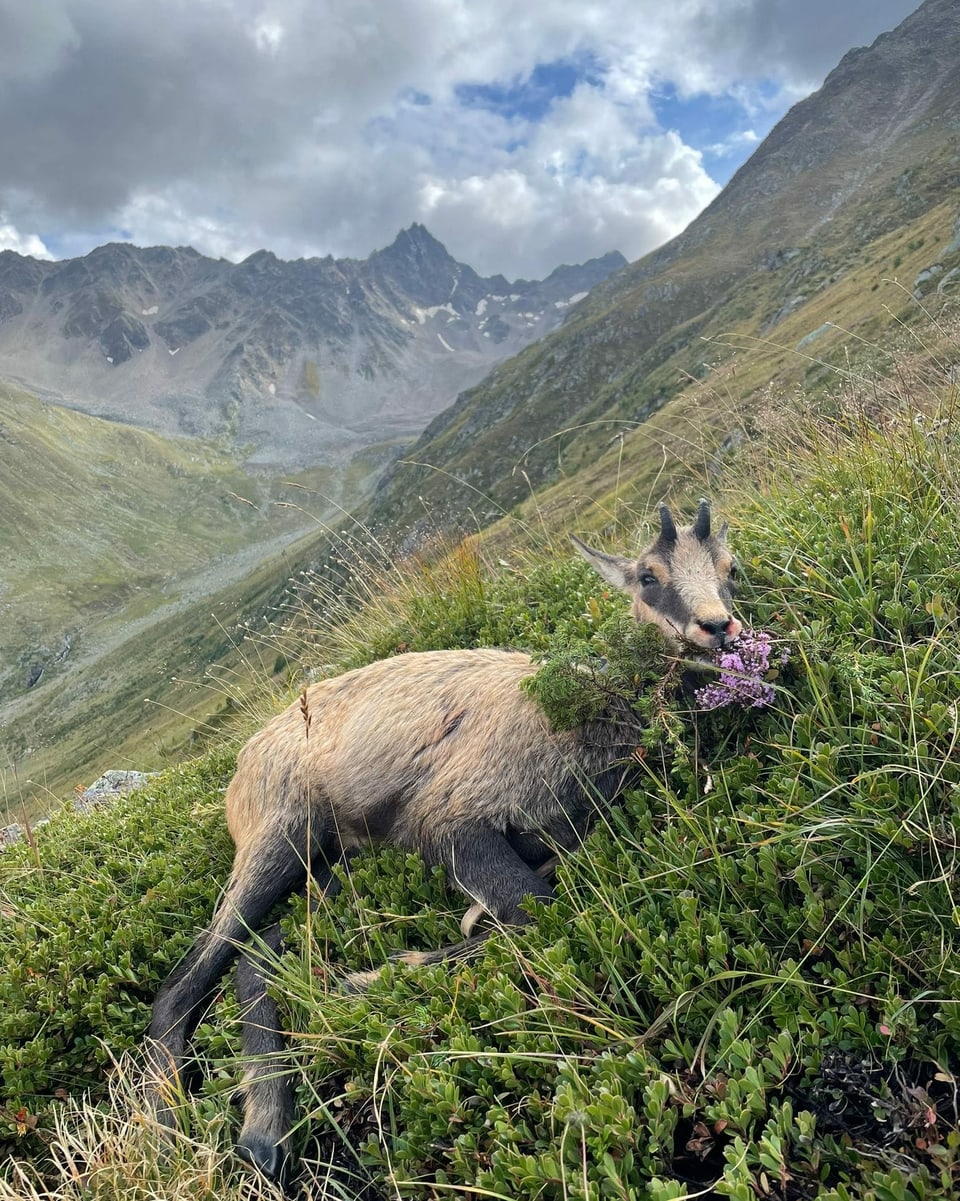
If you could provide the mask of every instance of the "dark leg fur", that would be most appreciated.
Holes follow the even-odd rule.
[[[510,846],[523,861],[527,865],[535,869],[539,868],[542,863],[553,857],[554,847],[539,832],[516,830],[512,829],[507,831],[506,838]]]
[[[522,899],[530,896],[549,901],[555,895],[552,886],[526,863],[505,835],[485,827],[473,827],[450,841],[444,851],[444,861],[458,887],[474,900],[480,902],[485,910],[504,925],[523,925],[531,918],[520,906]],[[543,858],[549,856],[549,851],[538,838],[546,853]]]
[[[475,902],[466,912],[461,920],[460,927],[465,940],[470,938],[476,925],[485,915],[484,906],[479,902]],[[558,856],[549,854],[549,848],[541,843],[542,852],[549,856],[539,862],[535,868],[537,875],[544,879],[552,882],[560,860]],[[523,855],[525,862],[531,865],[540,858],[539,852],[534,860]],[[514,840],[510,837],[511,846],[517,849]]]
[[[290,1065],[284,1056],[285,1042],[280,1026],[277,1004],[268,991],[272,960],[285,951],[280,924],[276,922],[254,939],[241,954],[236,975],[236,988],[242,1016],[242,1047],[246,1064],[243,1083],[244,1122],[236,1147],[238,1156],[256,1170],[286,1187],[292,1162],[289,1139],[294,1122],[294,1086]],[[321,856],[313,870],[314,881],[327,896],[334,896],[342,887]]]
[[[245,1121],[236,1146],[238,1156],[256,1170],[270,1178],[284,1183],[285,1169],[290,1162],[288,1141],[294,1118],[294,1097],[289,1065],[283,1059],[285,1044],[280,1030],[276,1001],[268,993],[268,957],[281,954],[284,948],[280,924],[276,922],[257,938],[255,947],[249,946],[242,954],[237,968],[236,985],[242,1016],[243,1056],[247,1060],[243,1083]]]
[[[507,837],[485,827],[471,827],[469,832],[449,842],[443,858],[456,884],[503,925],[522,925],[530,922],[530,915],[519,906],[526,896],[549,901],[556,894],[544,875],[551,875],[553,865],[550,847],[535,834],[511,834]],[[427,952],[404,952],[392,957],[393,961],[415,966],[435,964],[451,959],[467,958],[478,950],[489,935],[490,931],[466,938],[458,943]],[[382,969],[349,973],[341,986],[348,992],[362,991],[378,977]],[[520,854],[527,854],[540,870],[532,869]]]
[[[304,831],[299,838],[280,830],[271,838],[264,837],[245,855],[237,855],[229,886],[219,903],[211,923],[165,983],[156,997],[148,1038],[151,1088],[160,1122],[173,1126],[172,1095],[183,1065],[187,1045],[202,1012],[225,971],[253,930],[261,925],[278,902],[303,886],[306,879],[306,861],[319,855],[316,847],[308,857]]]

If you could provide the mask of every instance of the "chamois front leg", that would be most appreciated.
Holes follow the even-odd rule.
[[[465,940],[471,940],[473,936],[473,930],[486,914],[484,906],[479,902],[474,902],[461,918],[460,927]],[[536,874],[543,879],[553,881],[560,858],[556,855],[550,855],[536,866]]]
[[[519,904],[524,898],[533,897],[546,901],[553,899],[555,893],[550,883],[518,854],[506,836],[483,825],[475,824],[448,839],[439,855],[456,885],[484,910],[503,925],[522,925],[531,922],[531,917]],[[477,951],[490,934],[486,931],[457,943],[431,951],[407,951],[391,956],[391,961],[412,966],[424,966],[469,956]],[[341,983],[344,990],[350,992],[362,991],[378,978],[382,969],[350,972]],[[539,847],[547,857],[550,850],[538,839],[536,859],[540,859]],[[533,850],[532,840],[528,849]]]
[[[531,920],[529,914],[519,905],[527,896],[549,901],[555,895],[552,886],[526,862],[507,836],[486,826],[478,825],[466,828],[450,839],[444,851],[443,859],[456,885],[503,925],[523,925]],[[544,858],[550,854],[544,846]]]

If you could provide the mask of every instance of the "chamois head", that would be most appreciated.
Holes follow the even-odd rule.
[[[573,536],[576,547],[604,579],[633,598],[632,612],[638,622],[654,622],[670,642],[679,649],[689,645],[705,651],[724,645],[741,633],[742,625],[733,615],[735,561],[726,544],[726,524],[716,533],[711,533],[710,502],[701,499],[694,524],[678,528],[667,505],[660,504],[661,531],[657,539],[635,560],[594,550]]]

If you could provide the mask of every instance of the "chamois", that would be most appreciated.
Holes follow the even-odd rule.
[[[555,895],[541,868],[557,849],[572,849],[583,838],[599,799],[612,803],[622,786],[624,764],[636,739],[613,721],[557,732],[520,684],[537,671],[531,656],[511,650],[477,649],[402,654],[309,686],[303,699],[276,717],[244,746],[225,799],[227,821],[236,849],[230,879],[211,921],[156,997],[148,1040],[157,1117],[172,1125],[172,1095],[198,1018],[227,966],[279,902],[304,885],[309,872],[325,889],[331,886],[330,865],[360,845],[387,843],[418,851],[430,863],[442,863],[459,889],[502,924],[521,924],[531,920],[520,904],[527,896],[547,900]],[[742,627],[732,613],[734,561],[726,543],[726,527],[711,535],[709,503],[702,500],[693,525],[678,529],[668,507],[660,505],[660,535],[637,559],[605,554],[573,539],[578,549],[604,579],[631,597],[636,621],[655,623],[674,646],[704,654],[736,638]],[[281,950],[280,924],[274,923],[242,954],[236,978],[243,1016],[245,1121],[237,1145],[238,1155],[269,1177],[281,1177],[288,1161],[294,1090],[284,1066],[275,1004],[266,991],[262,947]],[[400,956],[407,963],[435,962],[480,941],[475,937],[451,949]]]

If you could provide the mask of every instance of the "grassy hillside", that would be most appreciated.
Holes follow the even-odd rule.
[[[0,385],[0,669],[0,821],[19,818],[23,804],[32,815],[109,767],[155,768],[188,754],[194,732],[220,720],[235,693],[262,676],[264,665],[243,643],[242,622],[262,627],[274,611],[288,580],[310,556],[303,531],[317,529],[318,518],[336,512],[335,503],[364,495],[389,448],[374,447],[341,468],[319,468],[276,484],[249,474],[214,446],[196,441],[176,441],[90,417]],[[215,686],[208,673],[213,664],[222,685]]]
[[[17,671],[26,671],[32,655],[43,658],[32,637],[38,630],[46,640],[56,628],[66,634],[95,616],[105,621],[138,591],[162,605],[154,589],[173,577],[173,563],[185,574],[204,565],[216,553],[228,552],[252,540],[258,511],[265,499],[264,490],[214,447],[192,442],[172,442],[132,428],[95,419],[0,386],[0,544],[5,549],[4,600],[8,606],[23,601],[23,613],[14,608],[3,623],[4,699],[18,691]]]
[[[338,899],[296,909],[279,985],[299,1078],[307,1197],[548,1199],[724,1197],[892,1201],[960,1197],[958,924],[954,880],[960,830],[956,695],[960,685],[958,399],[949,370],[927,370],[956,334],[934,331],[883,390],[855,390],[842,372],[829,396],[770,395],[762,421],[714,464],[713,501],[728,517],[747,581],[739,610],[789,652],[771,709],[698,716],[678,697],[657,754],[647,755],[648,776],[560,867],[557,903],[539,907],[529,930],[495,932],[479,960],[449,968],[388,970],[366,995],[345,996],[339,985],[345,971],[379,964],[390,951],[452,942],[464,904],[414,857],[386,851],[357,860]],[[184,1134],[168,1147],[140,1116],[129,1062],[105,1086],[104,1065],[140,1039],[152,993],[206,917],[229,858],[217,797],[231,769],[230,755],[215,753],[178,771],[106,814],[59,819],[0,859],[0,1117],[9,1154],[0,1197],[237,1199],[273,1195],[237,1170],[228,1152],[236,1126],[237,1012],[228,987],[198,1035],[205,1082],[183,1108]],[[561,632],[583,638],[621,605],[552,532],[566,499],[556,495],[520,516],[544,519],[519,547],[516,520],[442,558],[357,582],[368,605],[343,621],[318,594],[313,645],[297,644],[303,659],[332,666],[434,645],[519,644],[548,649]],[[577,524],[627,524],[608,464],[607,494]]]
[[[202,598],[169,617],[152,620],[129,632],[116,648],[98,657],[90,669],[66,675],[53,689],[31,696],[5,730],[5,751],[29,747],[28,752],[9,757],[0,776],[8,821],[22,822],[58,810],[64,798],[112,768],[152,771],[175,764],[237,730],[247,730],[289,690],[286,664],[276,651],[262,652],[253,633],[263,634],[284,598],[288,578],[302,568],[312,554],[313,538],[306,538],[267,558],[238,582]],[[0,825],[5,809],[0,803]]]

